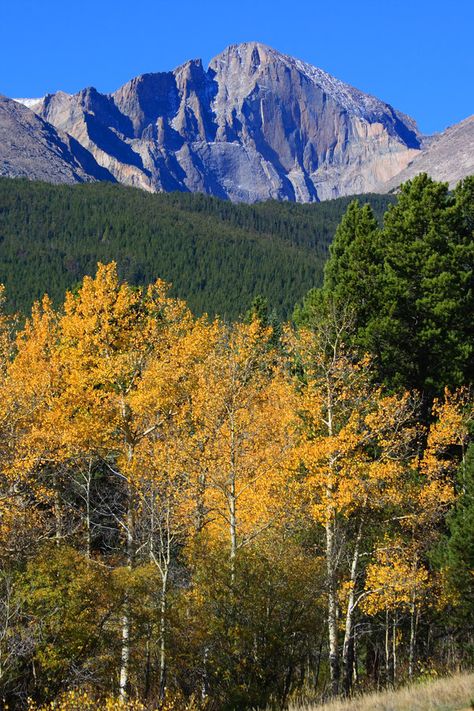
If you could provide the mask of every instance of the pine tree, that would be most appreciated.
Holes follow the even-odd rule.
[[[447,518],[449,533],[445,550],[445,558],[444,563],[449,581],[459,600],[459,610],[469,625],[474,624],[474,444],[470,444],[458,473],[458,481],[459,495],[455,507]]]
[[[323,289],[309,294],[294,316],[301,324],[330,297],[354,314],[355,332],[350,341],[363,353],[370,352],[375,358],[378,379],[392,388],[416,389],[424,395],[426,413],[434,396],[441,395],[445,386],[456,387],[467,382],[472,374],[472,325],[469,316],[473,307],[473,282],[474,242],[472,238],[473,180],[468,178],[450,195],[447,184],[433,182],[427,175],[420,175],[402,187],[396,203],[385,213],[383,230],[379,230],[370,208],[352,203],[338,228],[326,269]]]

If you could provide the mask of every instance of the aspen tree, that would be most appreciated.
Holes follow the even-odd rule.
[[[273,329],[265,328],[257,319],[248,324],[237,324],[230,329],[222,328],[215,348],[203,363],[192,405],[197,428],[196,439],[202,447],[199,455],[200,463],[206,470],[205,508],[208,513],[208,531],[218,539],[228,541],[231,582],[235,580],[235,561],[239,550],[247,545],[271,525],[281,502],[280,495],[284,481],[283,457],[291,444],[292,392],[279,366],[273,362],[269,344]]]
[[[137,497],[134,479],[134,461],[137,448],[143,440],[149,437],[174,415],[179,391],[179,381],[184,367],[173,355],[173,344],[192,327],[193,319],[184,303],[167,297],[167,285],[159,281],[144,291],[119,283],[115,264],[99,265],[96,278],[86,277],[77,294],[68,293],[60,323],[59,359],[62,369],[63,389],[56,403],[55,416],[66,448],[100,456],[114,474],[122,481],[125,503],[123,516],[118,520],[125,540],[124,563],[129,570],[134,566],[136,555],[135,531],[137,511]],[[125,592],[121,631],[121,652],[119,687],[121,699],[126,697],[129,681],[130,645],[130,605]],[[156,361],[165,363],[166,381],[156,378]]]
[[[445,392],[444,399],[435,399],[432,411],[433,421],[426,436],[426,444],[419,460],[413,459],[412,466],[417,475],[403,483],[400,513],[393,521],[399,525],[390,537],[387,532],[377,547],[372,560],[367,568],[363,609],[372,616],[385,609],[387,619],[392,618],[392,683],[396,682],[396,621],[398,612],[408,612],[410,620],[408,666],[408,675],[411,680],[414,672],[416,637],[420,610],[430,604],[430,595],[436,594],[437,604],[442,604],[442,584],[438,576],[427,567],[426,553],[434,545],[439,534],[438,524],[455,501],[456,495],[454,484],[457,458],[453,456],[453,447],[462,450],[468,438],[468,421],[471,415],[471,408],[466,391],[461,390],[455,393]],[[386,667],[389,671],[390,646],[386,641]],[[386,623],[386,633],[387,641],[390,631]]]
[[[313,330],[301,330],[294,339],[295,356],[303,375],[299,388],[300,441],[293,454],[294,472],[302,467],[305,474],[303,492],[309,498],[311,517],[325,529],[325,553],[327,572],[327,601],[329,657],[332,693],[336,696],[340,688],[341,662],[339,646],[339,602],[344,582],[346,610],[342,660],[345,693],[349,692],[352,681],[353,661],[353,631],[354,615],[359,602],[356,587],[360,574],[360,550],[369,513],[399,498],[399,485],[404,475],[414,435],[412,424],[414,405],[409,395],[387,396],[371,382],[370,358],[357,361],[352,353],[345,350],[343,341],[350,323],[347,314],[337,312],[334,305],[330,305],[325,319],[313,324]],[[342,547],[348,548],[351,528],[354,532],[349,568],[346,572],[341,571]]]

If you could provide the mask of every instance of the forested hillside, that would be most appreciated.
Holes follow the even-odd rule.
[[[159,277],[173,284],[173,294],[186,299],[195,313],[218,313],[228,318],[235,318],[247,308],[255,295],[264,295],[279,317],[287,317],[295,304],[310,288],[322,282],[323,265],[336,227],[351,200],[345,198],[313,205],[268,202],[252,206],[238,205],[205,196],[178,193],[154,195],[138,190],[110,184],[59,186],[20,180],[0,179],[0,279],[7,287],[8,308],[26,312],[34,300],[47,291],[55,303],[60,303],[67,288],[74,287],[84,275],[94,273],[97,262],[115,260],[121,277],[136,285],[149,283]],[[385,196],[369,195],[362,198],[370,202],[379,218],[391,199]]]

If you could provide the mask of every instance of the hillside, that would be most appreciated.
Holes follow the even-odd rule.
[[[304,705],[290,706],[290,711],[467,711],[472,707],[474,699],[474,674],[458,674],[451,677],[416,683],[400,689],[363,695],[347,701],[334,701],[322,706]]]
[[[392,190],[416,175],[425,172],[429,174],[435,180],[446,182],[453,188],[462,178],[474,174],[474,115],[451,127],[432,138],[425,150],[416,155],[406,168],[393,178],[383,187],[382,191]]]
[[[280,317],[288,317],[296,302],[313,286],[321,283],[323,266],[335,229],[352,198],[346,198],[310,205],[270,202],[247,206],[203,196],[178,193],[153,195],[139,190],[105,183],[69,186],[0,178],[0,280],[6,284],[9,308],[25,312],[46,290],[57,304],[61,300],[66,289],[74,286],[84,275],[94,273],[97,261],[117,260],[120,275],[134,284],[144,284],[159,277],[173,283],[173,293],[188,300],[195,313],[210,312],[234,318],[247,308],[255,294],[263,294]],[[380,218],[392,197],[370,195],[362,198],[369,201]]]

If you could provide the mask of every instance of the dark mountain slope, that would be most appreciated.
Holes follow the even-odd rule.
[[[80,186],[56,186],[28,181],[0,179],[0,280],[6,284],[10,307],[26,311],[34,300],[47,291],[56,302],[62,299],[65,289],[72,286],[85,274],[94,272],[97,261],[117,260],[121,275],[134,283],[146,283],[159,277],[173,283],[173,293],[187,299],[195,312],[219,313],[233,319],[247,308],[254,294],[264,294],[280,316],[286,317],[309,288],[321,282],[323,265],[336,227],[349,202],[347,198],[311,205],[270,202],[252,206],[238,205],[201,195],[189,195],[180,193],[152,195],[142,191],[105,183]],[[380,216],[391,199],[387,196],[367,196]]]

